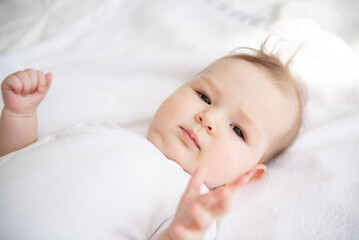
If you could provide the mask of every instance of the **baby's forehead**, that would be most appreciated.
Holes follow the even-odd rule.
[[[264,80],[263,83],[268,84],[268,83],[273,84],[272,76],[264,69],[260,66],[251,62],[241,59],[230,57],[225,57],[215,61],[206,68],[195,77],[198,79],[202,78],[206,80],[209,79],[208,82],[212,82],[219,87],[225,88],[226,87],[232,88],[236,86],[245,85],[261,84],[260,80]]]
[[[223,77],[229,73],[236,74],[240,76],[246,76],[255,74],[260,74],[265,75],[265,78],[271,78],[272,76],[269,69],[267,69],[261,65],[247,60],[246,59],[238,58],[230,56],[227,56],[222,58],[218,59],[206,67],[201,73],[202,74],[219,74],[224,75]]]
[[[230,56],[225,56],[223,57],[218,59],[209,64],[202,72],[212,71],[217,70],[223,68],[225,68],[228,64],[229,63],[239,63],[245,61],[245,60],[237,58],[234,58]]]
[[[201,72],[203,74],[209,74],[222,75],[223,79],[225,77],[226,73],[230,73],[234,70],[238,70],[238,75],[231,78],[225,78],[225,79],[234,81],[239,80],[242,78],[258,77],[266,80],[277,87],[284,95],[292,100],[299,101],[303,101],[300,99],[305,98],[305,94],[300,92],[305,92],[304,86],[301,85],[299,80],[295,79],[290,71],[289,67],[278,62],[272,63],[273,62],[263,61],[259,58],[252,56],[249,57],[245,55],[243,56],[239,56],[226,56],[216,60]],[[218,85],[224,85],[229,84],[222,79],[222,81],[218,81]]]

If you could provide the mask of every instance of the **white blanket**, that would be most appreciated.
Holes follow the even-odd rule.
[[[149,2],[144,0],[126,1],[109,0],[78,21],[57,37],[27,48],[0,56],[0,78],[14,71],[29,67],[50,71],[54,74],[53,84],[47,98],[39,107],[40,136],[80,121],[115,121],[126,128],[145,134],[152,115],[158,106],[176,87],[190,78],[211,62],[239,46],[257,47],[268,31],[255,21],[242,21],[240,13],[219,1],[190,0],[178,1],[154,0]],[[358,59],[342,40],[333,35],[327,34],[311,21],[298,19],[293,21],[277,23],[273,28],[284,38],[290,40],[285,51],[290,52],[303,41],[302,51],[297,55],[294,68],[308,85],[309,95],[303,128],[298,139],[290,149],[270,164],[268,173],[261,181],[246,186],[236,194],[232,212],[218,222],[217,239],[356,239],[359,234],[359,210],[357,203],[359,196],[359,180],[356,175],[359,170],[359,88]],[[258,24],[248,26],[248,22]]]

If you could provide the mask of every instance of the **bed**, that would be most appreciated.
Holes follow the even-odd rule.
[[[54,76],[51,90],[39,108],[39,136],[44,136],[56,130],[81,122],[112,122],[145,136],[151,117],[159,105],[171,92],[214,60],[241,46],[257,47],[269,33],[285,39],[282,47],[290,54],[301,45],[293,65],[294,72],[302,78],[308,89],[308,101],[304,115],[304,122],[298,138],[289,149],[269,164],[267,175],[258,182],[247,185],[235,195],[232,212],[217,221],[217,239],[357,239],[359,235],[359,180],[357,176],[359,167],[359,59],[351,47],[339,37],[322,29],[315,20],[307,18],[286,19],[274,21],[252,15],[236,8],[229,1],[205,0],[186,0],[180,1],[156,0],[151,1],[137,0],[74,1],[33,1],[31,5],[21,0],[1,3],[2,14],[0,34],[1,55],[0,60],[0,78],[4,79],[9,74],[20,69],[31,68],[52,72]],[[6,18],[6,14],[16,16],[10,21]]]

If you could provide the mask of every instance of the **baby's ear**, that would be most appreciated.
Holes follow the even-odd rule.
[[[267,170],[266,165],[262,164],[263,163],[259,163],[256,165],[251,169],[244,174],[245,175],[248,177],[248,183],[251,182],[257,181],[258,180],[265,174]]]

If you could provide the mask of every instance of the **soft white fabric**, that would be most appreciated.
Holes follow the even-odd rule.
[[[268,31],[264,28],[265,24],[249,25],[241,13],[218,1],[190,0],[176,1],[160,0],[146,1],[142,0],[128,1],[109,0],[85,16],[57,37],[28,48],[0,56],[0,74],[2,78],[14,71],[31,67],[54,72],[53,84],[46,100],[39,106],[40,136],[76,122],[94,120],[102,121],[110,119],[129,129],[145,134],[152,115],[160,103],[179,85],[189,79],[212,61],[239,46],[257,47]],[[267,174],[260,182],[249,184],[237,193],[231,213],[219,221],[216,239],[356,239],[359,234],[359,210],[356,203],[359,198],[359,180],[356,175],[359,169],[359,135],[358,124],[359,120],[358,59],[341,39],[324,31],[312,21],[298,19],[276,23],[274,27],[280,36],[291,41],[282,47],[290,53],[303,41],[303,49],[296,58],[294,69],[308,86],[309,96],[303,128],[298,139],[290,149],[269,165]]]
[[[87,239],[157,239],[158,235],[163,232],[170,222],[176,210],[178,202],[185,189],[190,176],[176,163],[167,159],[161,152],[144,137],[124,130],[114,125],[79,124],[43,138],[28,147],[6,156],[0,159],[0,239],[31,239],[36,240],[59,239]],[[214,239],[215,232],[211,231],[212,236],[207,235],[207,239]]]
[[[251,1],[245,0],[205,0],[219,5],[222,10],[228,10],[232,17],[237,17],[237,19],[244,23],[266,26],[269,21],[285,20],[302,17],[309,17],[316,20],[328,31],[337,33],[341,37],[359,54],[359,34],[358,30],[359,17],[356,10],[359,9],[359,1],[355,0],[308,0],[304,1],[300,0],[255,0]],[[5,1],[0,1],[0,53],[17,50],[58,35],[62,33],[70,25],[75,21],[106,0],[33,0],[30,2],[27,0],[17,0]],[[233,11],[234,6],[240,14],[234,14]]]
[[[237,9],[255,16],[274,21],[286,21],[295,18],[302,18],[304,17],[314,19],[326,30],[337,34],[349,44],[358,55],[359,51],[359,33],[358,29],[359,23],[359,16],[357,12],[359,8],[359,1],[355,0],[328,0],[324,1],[320,0],[265,0],[254,0],[250,1],[246,0],[224,0],[237,8]]]
[[[10,1],[0,1],[0,53],[16,50],[34,44],[38,42],[55,36],[64,31],[67,27],[105,0],[39,0],[35,1],[19,0],[12,0]]]

